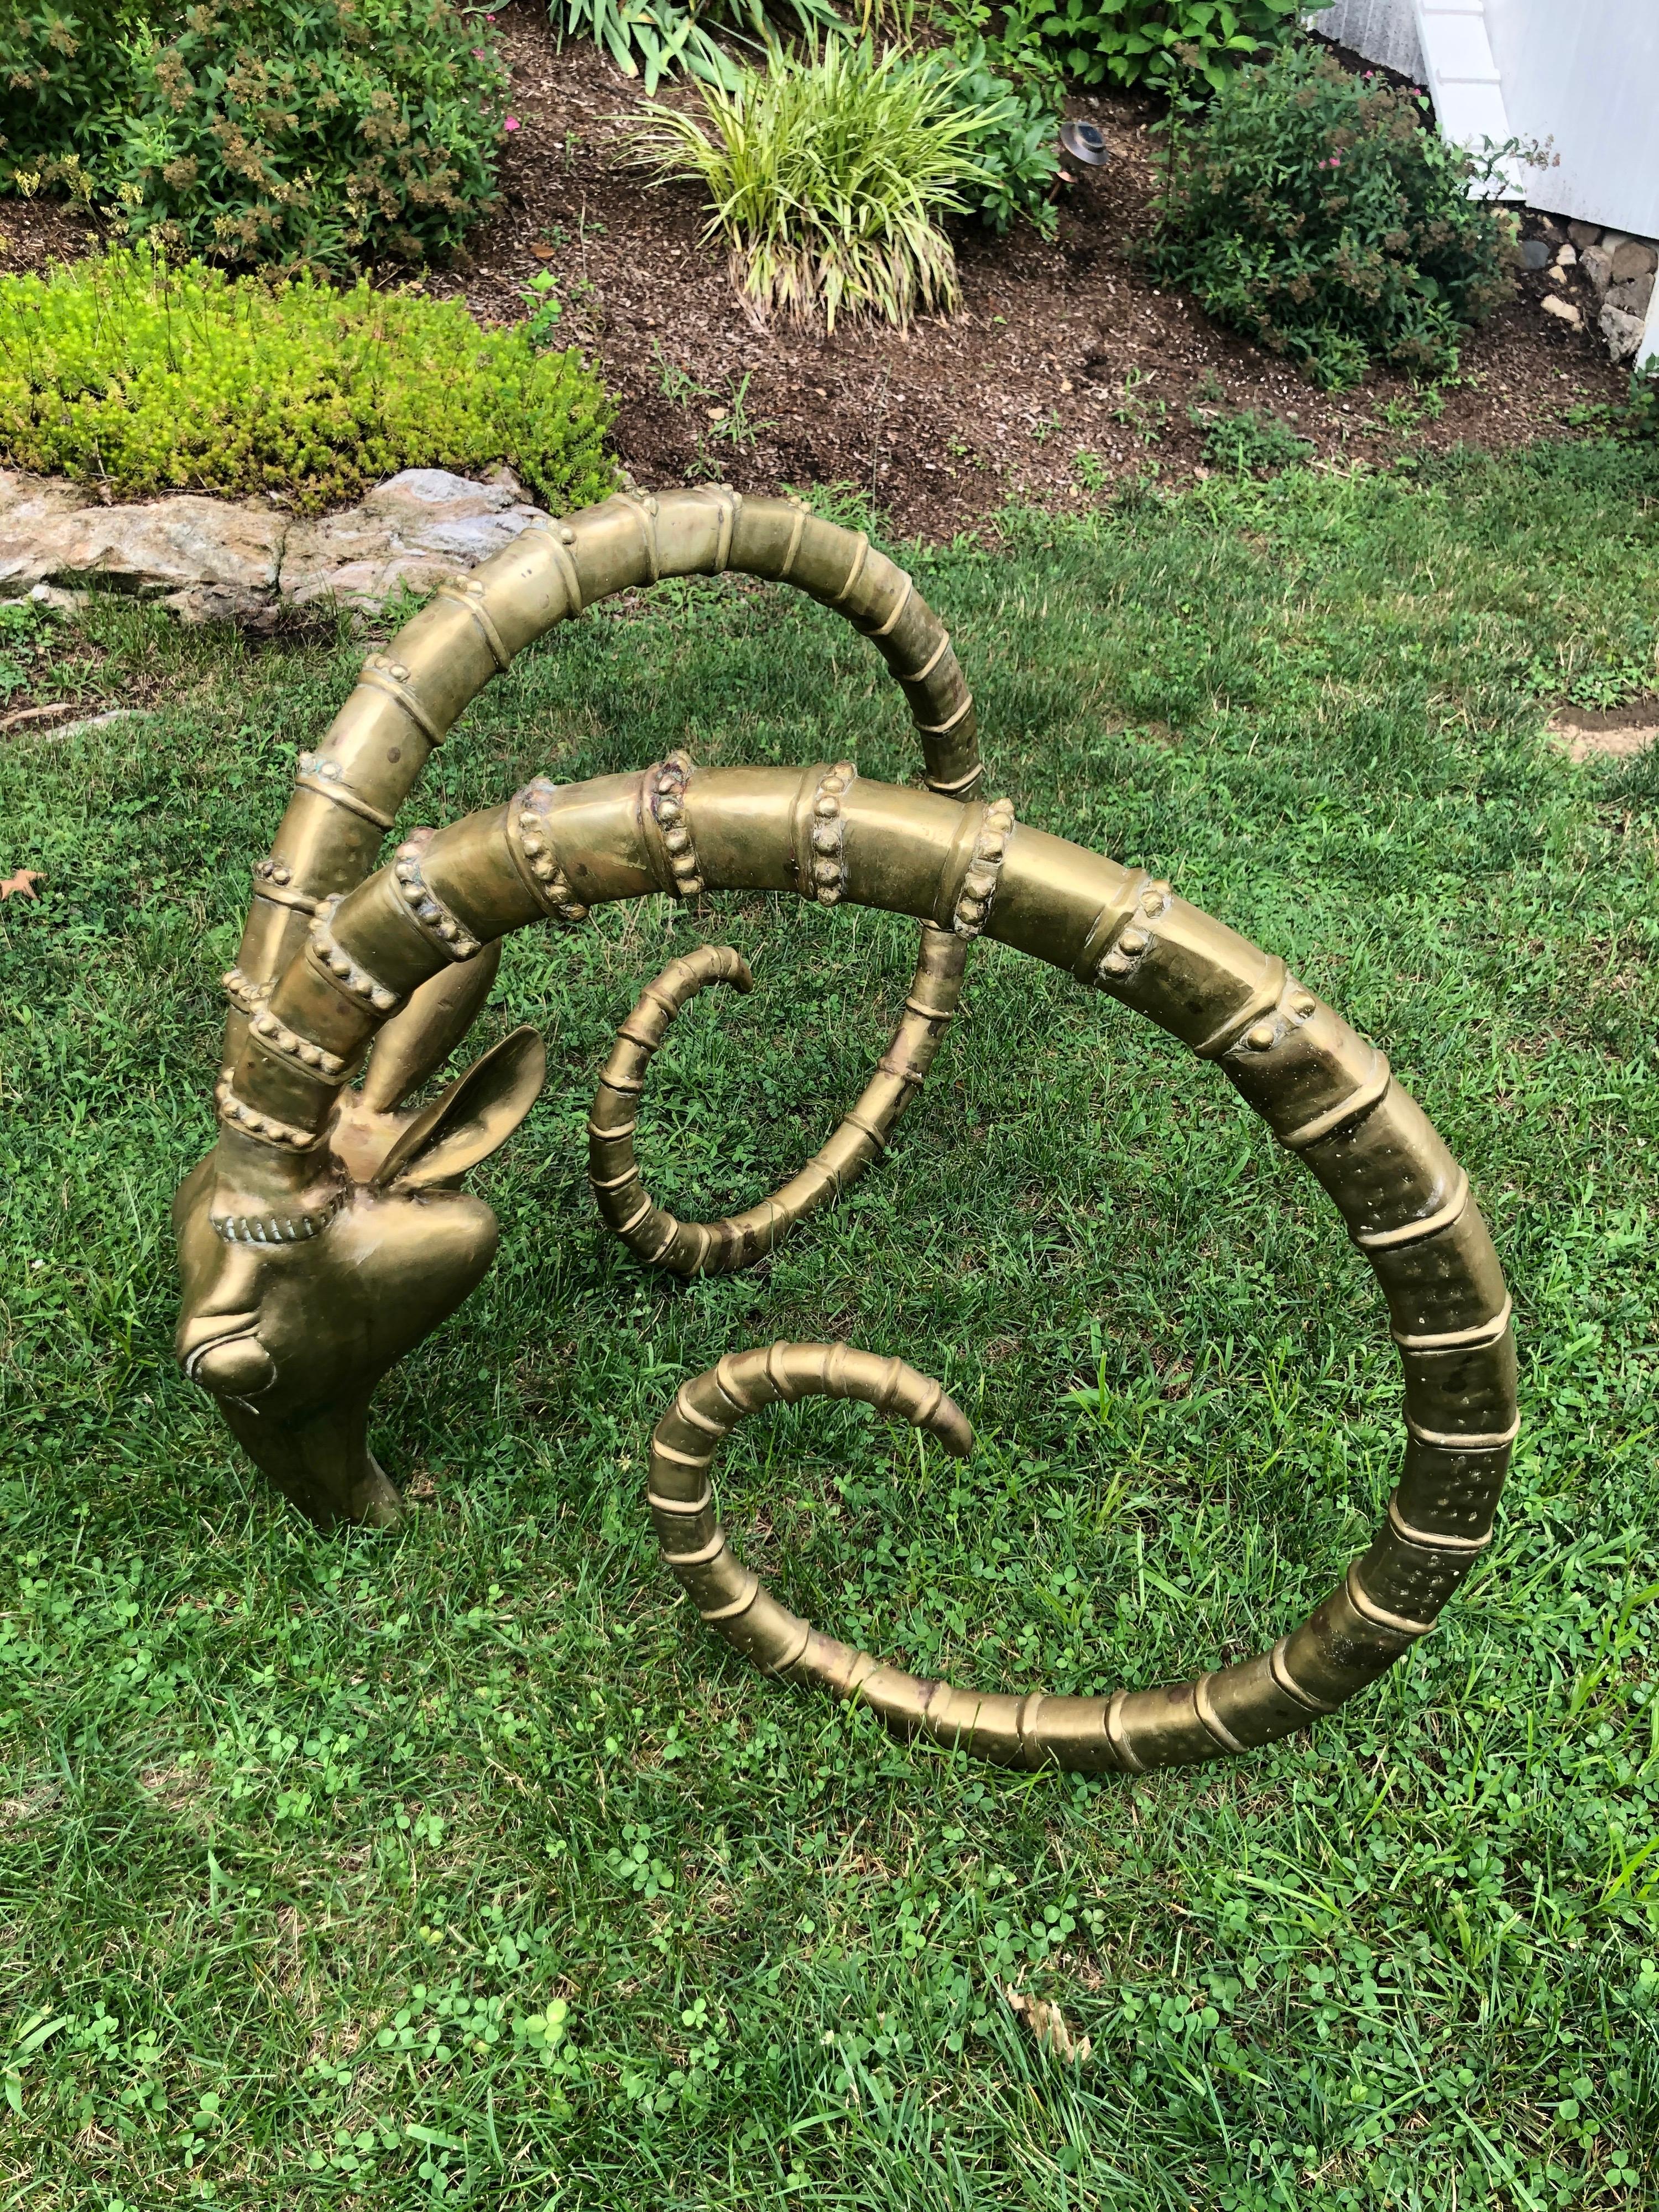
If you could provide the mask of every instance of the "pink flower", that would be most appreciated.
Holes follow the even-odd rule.
[[[520,128],[519,119],[514,115],[508,114],[504,118],[503,127],[507,131],[514,131]]]
[[[476,48],[472,50],[473,58],[487,58],[486,50]]]

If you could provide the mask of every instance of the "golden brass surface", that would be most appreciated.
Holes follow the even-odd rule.
[[[652,499],[629,495],[538,530],[442,592],[380,653],[299,776],[229,975],[217,1143],[174,1202],[185,1288],[178,1355],[272,1481],[318,1521],[392,1519],[398,1500],[367,1448],[368,1401],[380,1376],[459,1304],[490,1263],[497,1225],[459,1178],[511,1133],[540,1089],[545,1058],[533,1031],[515,1031],[423,1109],[408,1104],[465,1034],[486,998],[505,933],[544,919],[574,927],[605,900],[757,890],[906,913],[923,925],[918,969],[888,1054],[826,1147],[776,1194],[720,1223],[679,1223],[650,1201],[633,1149],[647,1064],[680,1007],[711,982],[750,985],[736,954],[710,946],[672,963],[641,996],[605,1065],[590,1121],[590,1173],[602,1215],[643,1259],[684,1272],[747,1265],[867,1168],[921,1081],[958,1000],[971,940],[989,935],[1135,1007],[1218,1068],[1330,1195],[1382,1288],[1406,1376],[1406,1443],[1401,1484],[1377,1536],[1310,1618],[1262,1654],[1180,1685],[1097,1698],[983,1693],[915,1680],[788,1614],[736,1559],[714,1519],[710,1476],[718,1442],[747,1413],[811,1394],[857,1397],[965,1452],[972,1441],[957,1408],[913,1368],[843,1346],[782,1346],[732,1355],[682,1389],[653,1437],[648,1504],[670,1565],[712,1627],[769,1668],[864,1699],[892,1723],[1011,1763],[1138,1771],[1249,1750],[1333,1710],[1413,1646],[1484,1551],[1516,1428],[1515,1355],[1503,1275],[1463,1173],[1377,1052],[1270,957],[1179,898],[1169,885],[1018,822],[1006,800],[982,801],[971,702],[947,637],[907,577],[866,543],[787,501],[747,499],[720,488]],[[538,779],[503,805],[409,838],[373,873],[377,848],[428,754],[478,689],[535,637],[613,591],[727,568],[795,584],[841,611],[878,646],[905,693],[923,745],[925,789],[870,783],[848,762],[792,769],[698,769],[684,756],[568,787]]]
[[[960,996],[969,941],[925,923],[919,960],[900,1022],[874,1077],[826,1144],[791,1181],[757,1205],[714,1223],[682,1222],[649,1200],[636,1168],[634,1139],[647,1069],[675,1015],[705,987],[720,981],[747,993],[754,982],[746,963],[727,947],[705,947],[672,963],[646,989],[623,1025],[600,1079],[589,1122],[589,1176],[601,1218],[641,1260],[685,1275],[741,1269],[775,1249],[797,1222],[843,1194],[883,1152],[894,1124],[923,1083]]]

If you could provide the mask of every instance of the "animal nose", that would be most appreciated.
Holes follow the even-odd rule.
[[[192,1355],[186,1364],[186,1374],[216,1395],[247,1398],[269,1389],[277,1376],[275,1363],[257,1336],[250,1334],[216,1343]]]
[[[237,1313],[212,1313],[195,1316],[179,1328],[176,1352],[187,1376],[216,1393],[244,1395],[264,1389],[275,1380],[276,1366],[256,1334],[259,1313],[252,1310]]]

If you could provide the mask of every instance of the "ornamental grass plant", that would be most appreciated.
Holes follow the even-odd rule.
[[[1470,197],[1487,167],[1442,139],[1428,123],[1426,100],[1396,88],[1380,76],[1354,76],[1324,50],[1304,45],[1235,72],[1197,116],[1178,108],[1171,121],[1149,264],[1158,276],[1188,288],[1210,315],[1295,362],[1314,384],[1336,388],[1358,382],[1373,362],[1431,377],[1455,372],[1462,336],[1508,295],[1512,220],[1488,199]]]
[[[964,185],[980,175],[975,142],[994,121],[990,110],[956,99],[954,71],[892,47],[878,54],[871,42],[832,39],[819,53],[799,58],[773,48],[765,73],[745,70],[735,89],[699,85],[702,116],[651,102],[635,138],[640,157],[664,179],[697,182],[712,208],[705,235],[726,244],[734,283],[763,310],[835,328],[838,316],[867,314],[902,327],[920,311],[949,312],[958,295],[954,252],[939,217],[967,208]]]
[[[573,507],[606,495],[614,482],[605,440],[614,410],[603,386],[576,351],[538,350],[524,329],[483,331],[460,304],[359,284],[343,292],[306,276],[273,287],[194,263],[174,268],[149,246],[119,249],[50,272],[0,278],[0,459],[17,466],[100,483],[124,498],[184,489],[228,494],[283,493],[302,512],[344,502],[406,466],[446,466],[461,472],[505,462],[547,503]]]

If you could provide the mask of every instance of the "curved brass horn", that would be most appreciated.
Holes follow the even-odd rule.
[[[1407,1439],[1401,1480],[1377,1539],[1311,1619],[1261,1658],[1172,1690],[1125,1694],[1100,1715],[1048,1698],[1011,1721],[1000,1705],[893,1689],[892,1717],[1006,1755],[1145,1768],[1249,1748],[1333,1709],[1412,1647],[1486,1547],[1518,1424],[1510,1304],[1498,1260],[1463,1172],[1379,1053],[1271,957],[1175,896],[1168,884],[1012,820],[1008,809],[855,780],[840,795],[839,878],[845,901],[905,913],[954,933],[961,923],[1053,964],[1144,1014],[1217,1066],[1333,1198],[1383,1290],[1405,1371]],[[558,790],[544,785],[441,830],[319,915],[222,1088],[222,1133],[212,1170],[181,1193],[180,1235],[191,1273],[179,1336],[198,1378],[237,1409],[236,1433],[294,1496],[329,1479],[325,1392],[361,1419],[374,1378],[452,1307],[487,1266],[494,1218],[465,1194],[349,1182],[329,1147],[340,1079],[380,1025],[434,972],[570,901],[587,905],[665,889],[688,872],[709,888],[812,894],[814,803],[827,768],[693,769],[682,761]],[[734,1418],[761,1401],[727,1376],[818,1388],[860,1372],[856,1354],[823,1351],[822,1370],[749,1353],[714,1371]],[[659,1432],[659,1462],[684,1465],[700,1488],[669,1502],[696,1506],[725,1420],[694,1393],[678,1402],[684,1432]],[[732,1586],[704,1612],[738,1620],[755,1595],[724,1549]],[[665,788],[674,795],[671,844],[655,805]]]
[[[477,692],[538,637],[610,596],[669,578],[732,571],[791,584],[841,612],[875,645],[906,696],[921,744],[928,788],[964,799],[977,792],[981,772],[973,701],[947,634],[908,575],[858,533],[814,515],[801,500],[753,497],[717,485],[652,496],[625,495],[526,531],[501,553],[446,585],[385,650],[369,654],[356,688],[315,750],[300,754],[296,786],[270,854],[255,866],[252,904],[235,963],[223,980],[231,1005],[222,1060],[230,1066],[276,978],[305,943],[309,923],[325,902],[362,883],[429,757]]]
[[[589,1121],[589,1178],[602,1218],[641,1261],[686,1275],[741,1269],[775,1249],[798,1221],[842,1194],[885,1150],[893,1126],[925,1081],[942,1037],[958,1005],[969,941],[924,923],[917,965],[899,1024],[871,1082],[827,1142],[788,1182],[755,1206],[714,1223],[684,1222],[653,1202],[639,1176],[633,1141],[647,1067],[676,1013],[708,985],[722,981],[746,993],[754,982],[746,963],[731,948],[705,946],[672,963],[644,991],[623,1024],[600,1079]]]
[[[830,1637],[781,1605],[732,1550],[717,1518],[711,1477],[720,1445],[746,1415],[811,1395],[855,1399],[928,1431],[955,1456],[966,1457],[973,1437],[965,1417],[939,1384],[906,1364],[844,1345],[781,1343],[724,1358],[717,1367],[684,1384],[652,1435],[646,1498],[663,1559],[711,1629],[767,1672],[814,1684],[869,1707],[898,1734],[920,1735],[1006,1765],[1136,1772],[1241,1753],[1293,1732],[1346,1701],[1426,1634],[1487,1539],[1420,1528],[1405,1518],[1397,1498],[1371,1545],[1309,1619],[1264,1654],[1179,1684],[1103,1697],[981,1692],[911,1675]]]

